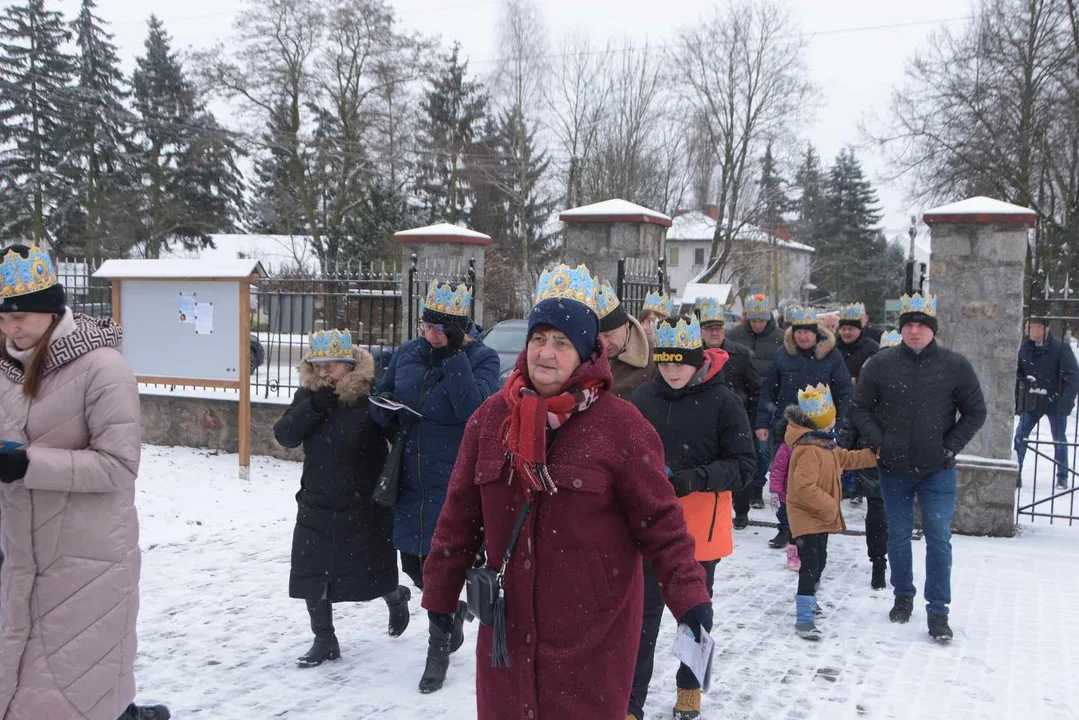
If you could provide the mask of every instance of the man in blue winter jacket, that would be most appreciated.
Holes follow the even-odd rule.
[[[1067,419],[1073,412],[1079,387],[1079,366],[1070,345],[1052,334],[1043,318],[1031,317],[1028,324],[1028,338],[1019,348],[1016,382],[1016,412],[1020,418],[1014,441],[1020,467],[1023,463],[1027,448],[1024,442],[1043,417],[1047,415],[1054,443],[1055,471],[1058,488],[1068,489],[1069,463],[1066,442]]]

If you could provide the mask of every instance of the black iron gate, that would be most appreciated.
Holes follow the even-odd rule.
[[[1024,456],[1017,491],[1017,520],[1027,519],[1032,522],[1047,519],[1050,524],[1066,521],[1069,526],[1079,520],[1076,506],[1079,474],[1076,470],[1076,462],[1079,455],[1079,419],[1074,409],[1069,417],[1063,419],[1063,434],[1058,423],[1056,438],[1052,433],[1053,420],[1047,416],[1037,417],[1021,413],[1027,395],[1045,392],[1023,378],[1017,378],[1016,399],[1020,422],[1031,426],[1030,435],[1019,440],[1019,448]],[[1071,335],[1079,332],[1079,293],[1070,290],[1070,277],[1050,278],[1044,271],[1035,274],[1028,288],[1024,317],[1027,322],[1033,316],[1046,320],[1053,333],[1065,342],[1065,351],[1072,350]]]
[[[621,303],[632,316],[639,316],[647,295],[653,292],[663,293],[665,289],[665,260],[661,257],[658,261],[642,258],[623,258],[618,261],[616,293]]]
[[[466,262],[462,261],[450,262],[426,258],[421,262],[417,254],[413,253],[408,271],[407,331],[407,338],[411,340],[417,337],[419,321],[422,316],[424,302],[430,283],[457,285],[462,283],[475,290],[476,282],[475,258],[471,258]],[[474,301],[469,311],[471,318],[475,322],[476,305]]]

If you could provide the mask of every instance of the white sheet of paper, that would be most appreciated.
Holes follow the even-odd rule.
[[[680,624],[677,629],[674,647],[674,654],[681,662],[691,669],[700,684],[703,691],[707,692],[710,687],[711,671],[715,643],[713,638],[702,627],[700,644],[695,641],[692,632],[688,626]]]
[[[402,410],[422,419],[423,415],[404,404],[383,398],[374,396],[368,398],[370,403],[389,411],[396,412]]]
[[[214,322],[213,319],[213,303],[197,303],[195,307],[195,331],[197,335],[212,334]]]
[[[196,302],[196,293],[180,293],[179,298],[179,321],[183,324],[195,324]]]

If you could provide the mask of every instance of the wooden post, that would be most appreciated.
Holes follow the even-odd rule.
[[[121,281],[114,278],[111,282],[111,304],[113,321],[117,324],[121,324]]]
[[[250,479],[251,433],[250,361],[250,284],[256,276],[239,281],[240,313],[239,366],[238,370],[239,380],[238,438],[240,478],[245,481]]]

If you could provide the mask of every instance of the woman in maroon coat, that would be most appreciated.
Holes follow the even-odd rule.
[[[506,645],[509,667],[492,667],[493,629],[481,626],[477,646],[477,713],[480,720],[549,719],[623,720],[630,692],[642,617],[641,553],[652,562],[673,615],[695,631],[711,627],[712,608],[680,504],[666,478],[662,446],[656,433],[633,406],[609,393],[612,379],[608,361],[596,345],[598,322],[589,290],[596,285],[583,267],[573,270],[562,266],[541,276],[536,305],[529,317],[528,343],[504,389],[484,403],[468,423],[425,568],[423,604],[433,621],[451,625],[467,570],[484,541],[491,566],[499,567],[526,497],[533,500],[505,574]]]

